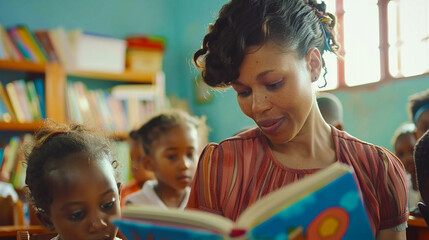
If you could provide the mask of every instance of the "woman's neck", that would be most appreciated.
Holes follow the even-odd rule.
[[[158,181],[158,183],[154,188],[155,191],[158,196],[164,204],[168,207],[180,207],[181,204],[186,195],[186,189],[180,190],[175,189],[170,186]]]
[[[302,128],[292,140],[282,144],[271,144],[271,148],[274,155],[278,161],[282,162],[285,166],[296,169],[306,169],[323,168],[336,161],[334,141],[332,137],[331,128],[324,120],[315,101],[311,110]]]

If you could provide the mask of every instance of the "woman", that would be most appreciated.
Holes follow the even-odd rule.
[[[339,49],[334,35],[335,17],[331,14],[325,12],[326,6],[313,1],[307,2],[303,0],[233,0],[223,6],[215,23],[211,25],[201,48],[194,55],[194,63],[202,69],[202,77],[207,84],[213,87],[225,87],[232,86],[237,93],[237,100],[243,113],[254,120],[258,127],[216,144],[210,144],[203,151],[192,187],[188,208],[213,212],[235,220],[246,208],[265,195],[281,187],[328,166],[337,161],[350,165],[354,168],[374,234],[377,239],[406,239],[405,232],[407,216],[407,188],[405,170],[399,160],[391,153],[385,149],[359,140],[327,124],[321,115],[316,102],[315,91],[324,63],[322,56],[324,50],[335,52]]]

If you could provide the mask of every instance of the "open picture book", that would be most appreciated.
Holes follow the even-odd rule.
[[[366,211],[351,167],[341,163],[334,163],[328,167],[273,192],[265,196],[243,211],[236,222],[216,214],[194,210],[165,209],[155,206],[126,206],[123,210],[121,219],[114,220],[114,222],[128,239],[151,239],[155,240],[180,239],[196,240],[227,239],[328,239],[374,239],[374,235],[371,229]]]

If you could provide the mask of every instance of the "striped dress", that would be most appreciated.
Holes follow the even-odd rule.
[[[193,183],[187,208],[206,211],[218,214],[234,220],[248,207],[265,195],[279,188],[302,178],[319,170],[320,169],[308,169],[302,170],[288,168],[277,161],[271,152],[266,138],[257,127],[216,144],[207,145],[201,156]],[[405,171],[401,162],[388,150],[359,140],[344,132],[331,127],[336,151],[337,161],[351,165],[354,169],[360,187],[373,232],[398,226],[406,221],[408,216],[407,203],[407,180]]]

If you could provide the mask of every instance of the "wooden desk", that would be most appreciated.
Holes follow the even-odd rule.
[[[39,225],[19,226],[12,225],[10,226],[0,226],[0,238],[12,237],[16,238],[17,232],[20,231],[27,231],[31,234],[38,233],[48,233],[51,231],[46,230],[43,226]]]
[[[422,240],[429,239],[429,230],[423,218],[416,217],[412,216],[409,216],[407,223],[408,223],[408,227],[406,231],[407,237],[407,239],[412,240]]]

